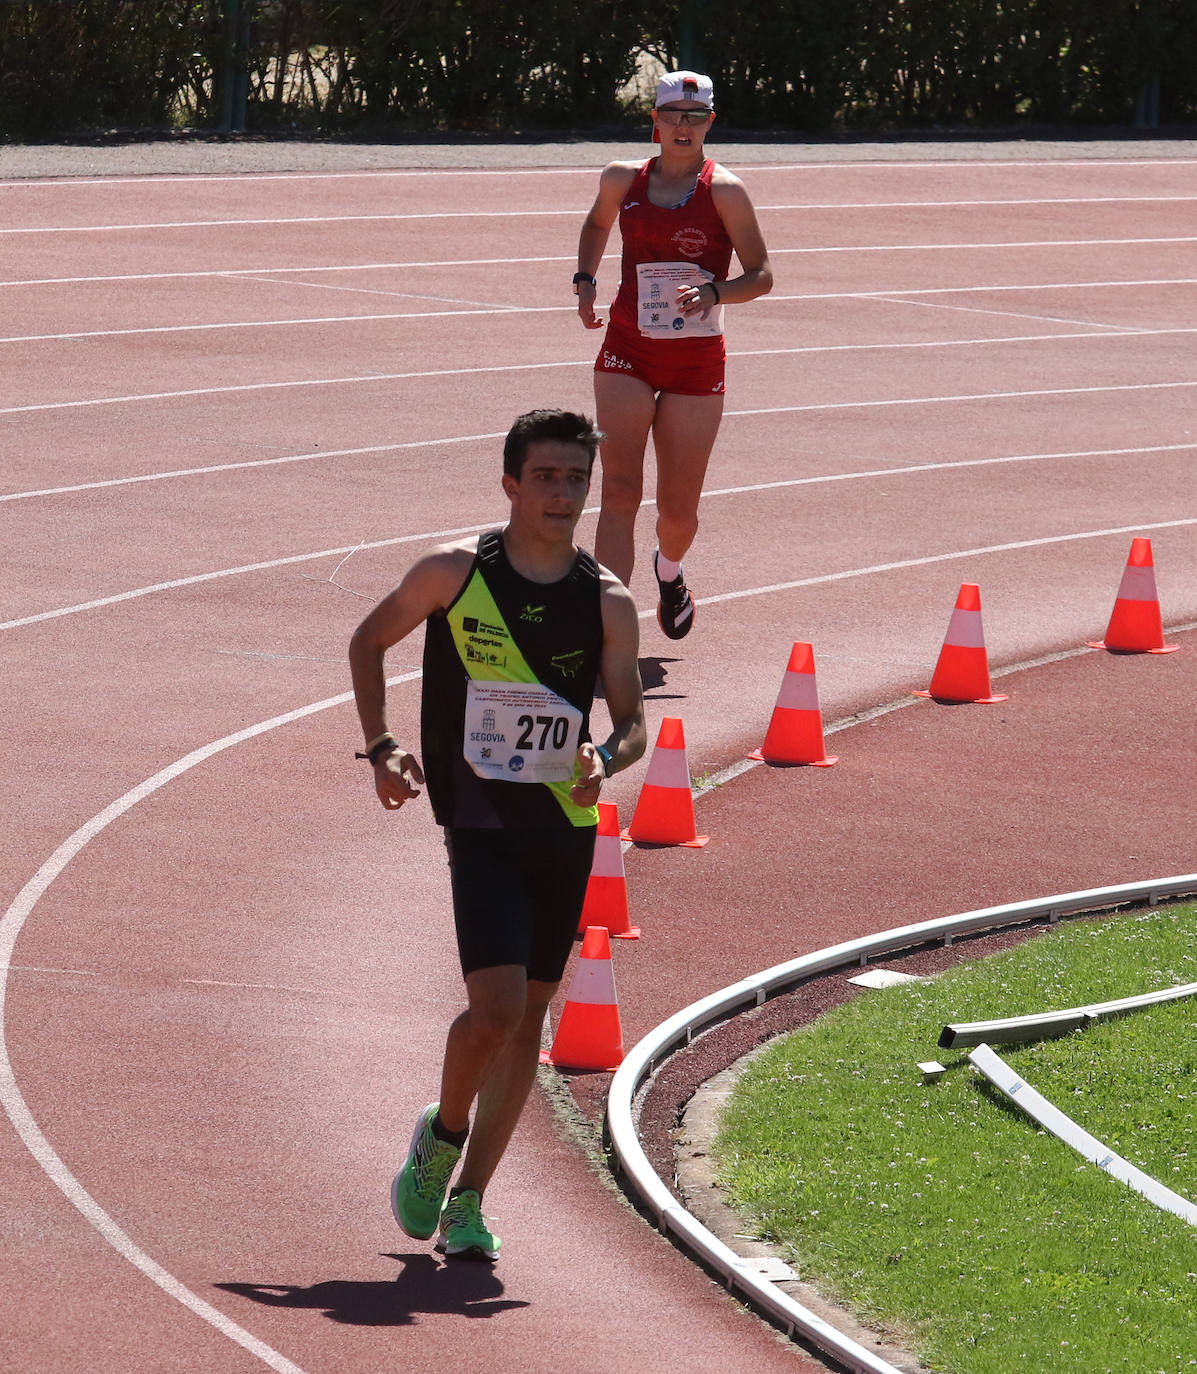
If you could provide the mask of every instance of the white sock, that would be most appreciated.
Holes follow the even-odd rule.
[[[682,564],[665,558],[658,548],[655,554],[655,564],[656,574],[660,580],[667,583],[675,580],[682,573]]]

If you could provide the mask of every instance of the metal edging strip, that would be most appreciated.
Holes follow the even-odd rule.
[[[1179,1217],[1192,1226],[1197,1226],[1197,1205],[1172,1190],[1119,1155],[1087,1131],[1025,1080],[986,1044],[981,1043],[967,1056],[970,1063],[1002,1094],[1035,1122],[1098,1168],[1111,1175],[1157,1207]]]
[[[745,1272],[734,1252],[682,1207],[651,1166],[639,1142],[631,1108],[637,1091],[661,1058],[739,1006],[757,1005],[774,993],[805,978],[839,968],[866,964],[871,957],[939,938],[949,942],[955,935],[1022,924],[1071,912],[1098,911],[1144,901],[1154,905],[1158,900],[1197,893],[1197,873],[1080,891],[991,907],[896,928],[834,945],[762,971],[695,1002],[661,1023],[629,1050],[610,1085],[607,1109],[608,1133],[619,1164],[631,1188],[650,1209],[663,1233],[676,1235],[732,1288],[736,1288],[788,1328],[862,1374],[900,1374],[899,1370],[831,1326],[770,1281]]]

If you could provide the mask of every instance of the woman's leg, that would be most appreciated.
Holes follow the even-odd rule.
[[[595,557],[626,584],[630,581],[635,557],[634,529],[643,489],[643,471],[645,448],[656,410],[656,396],[648,384],[636,377],[596,371],[594,378],[597,426],[607,436],[601,446],[601,508],[595,542]]]
[[[698,507],[709,459],[719,430],[724,404],[723,395],[701,396],[662,393],[658,399],[652,428],[657,468],[657,545],[665,558],[680,563],[693,541],[698,530]]]

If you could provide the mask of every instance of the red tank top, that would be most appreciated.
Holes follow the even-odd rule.
[[[716,162],[705,159],[692,195],[681,208],[664,209],[652,204],[647,196],[649,175],[656,158],[651,158],[639,169],[620,206],[619,223],[622,241],[622,273],[619,291],[610,311],[612,322],[637,333],[637,266],[642,263],[691,261],[712,274],[716,281],[726,280],[733,246],[712,199],[711,182]]]

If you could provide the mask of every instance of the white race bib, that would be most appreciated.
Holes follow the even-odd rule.
[[[703,318],[701,313],[688,316],[683,315],[678,307],[678,289],[714,281],[713,275],[691,262],[643,262],[637,265],[638,299],[638,324],[641,335],[648,338],[718,336],[723,333],[723,306],[718,304]]]
[[[540,783],[569,781],[573,776],[583,716],[581,712],[545,685],[470,680],[467,684],[463,754],[472,771],[479,777],[517,782]]]

